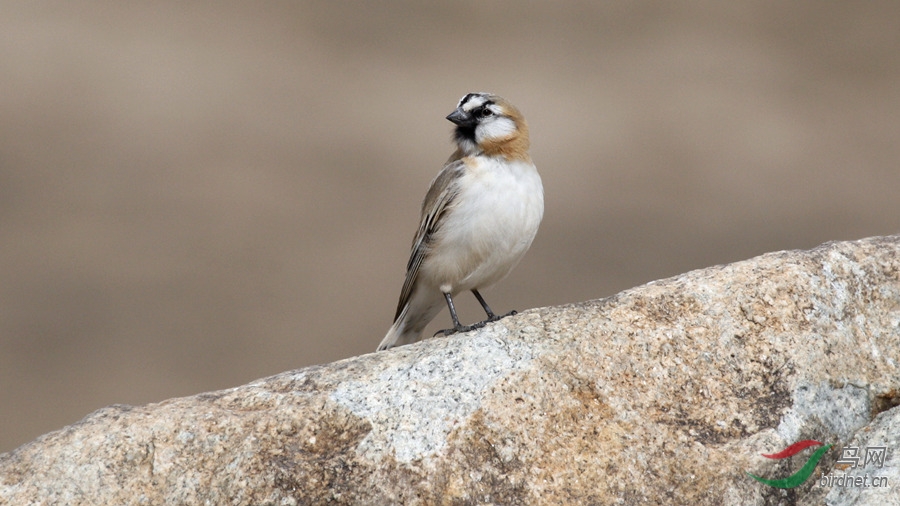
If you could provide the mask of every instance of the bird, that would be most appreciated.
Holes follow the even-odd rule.
[[[504,98],[491,93],[467,93],[458,103],[456,108],[445,118],[455,125],[452,136],[456,149],[431,182],[422,204],[420,222],[413,240],[405,278],[392,325],[376,351],[419,341],[423,330],[447,304],[454,328],[438,331],[435,335],[447,336],[472,330],[516,313],[495,314],[479,292],[501,281],[519,262],[533,242],[544,213],[543,184],[529,153],[530,143],[528,125],[519,110]],[[486,313],[486,320],[470,325],[461,325],[454,304],[454,296],[470,290]]]

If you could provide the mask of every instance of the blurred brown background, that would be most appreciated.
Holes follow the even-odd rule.
[[[450,151],[448,114],[468,91],[493,91],[512,99],[531,121],[534,158],[545,180],[546,217],[531,252],[508,279],[485,295],[498,312],[599,298],[658,278],[772,251],[900,232],[900,5],[896,2],[516,2],[408,3],[291,2],[256,3],[4,2],[0,22],[0,449],[6,451],[112,403],[140,404],[232,386],[286,370],[372,352],[391,323],[422,195]],[[474,301],[465,296],[463,320],[473,321],[483,316]],[[450,321],[445,311],[431,327],[436,330]]]

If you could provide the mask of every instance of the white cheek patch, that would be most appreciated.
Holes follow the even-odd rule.
[[[511,136],[517,130],[514,122],[508,118],[504,117],[494,117],[492,120],[482,122],[475,130],[476,140],[479,144],[487,140],[500,140]]]

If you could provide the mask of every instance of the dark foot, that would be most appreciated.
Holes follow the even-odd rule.
[[[511,316],[518,314],[517,310],[513,310],[503,315],[494,315],[490,317],[483,322],[480,323],[484,323],[483,324],[495,322],[500,320],[506,317]]]
[[[434,337],[441,336],[445,337],[459,333],[464,333],[473,330],[481,328],[485,326],[487,322],[482,321],[471,325],[459,325],[451,329],[445,329],[437,331],[433,336]]]

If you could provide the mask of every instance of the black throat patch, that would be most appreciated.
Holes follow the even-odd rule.
[[[454,132],[454,141],[458,144],[467,141],[475,144],[475,126],[468,127],[462,126],[457,126]]]

